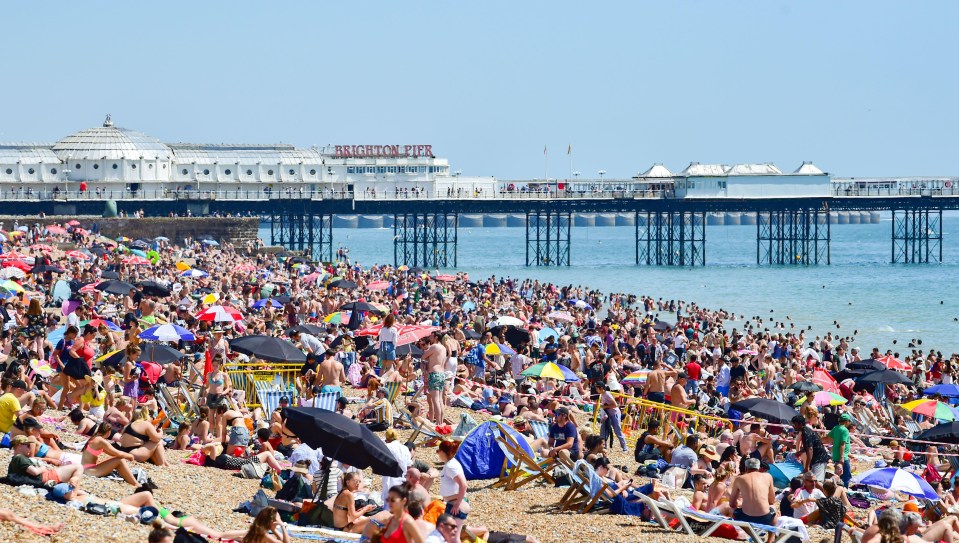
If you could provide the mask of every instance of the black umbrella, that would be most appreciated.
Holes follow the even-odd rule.
[[[472,329],[466,329],[464,332],[466,339],[471,340],[477,340],[481,338],[482,336],[481,334]]]
[[[137,289],[134,285],[120,280],[108,280],[101,283],[95,287],[98,290],[111,294],[125,295]]]
[[[352,311],[347,325],[349,330],[358,330],[362,323],[362,313],[359,311]]]
[[[410,269],[409,268],[408,273],[413,274],[420,275],[418,274],[422,274],[426,271],[423,268],[419,267],[414,267]]]
[[[531,336],[528,330],[511,325],[505,325],[505,338],[508,343],[515,348],[518,347],[524,343],[529,343],[531,340]],[[504,326],[496,326],[489,330],[495,338],[499,335]]]
[[[165,365],[179,360],[187,356],[187,355],[167,345],[154,343],[140,343],[141,353],[137,360],[154,362],[161,365]]]
[[[959,422],[948,422],[939,424],[920,433],[914,437],[914,439],[928,441],[934,441],[944,443],[959,444]]]
[[[146,242],[142,240],[136,240],[129,245],[132,247],[142,249],[148,249],[150,245]]]
[[[168,285],[155,281],[143,281],[138,284],[143,294],[149,296],[154,296],[165,297],[172,294],[172,290]]]
[[[357,336],[352,338],[357,349],[362,351],[373,343],[373,338],[369,336]],[[333,349],[339,346],[348,335],[341,335],[336,338],[330,343],[329,348]]]
[[[422,357],[424,351],[412,343],[410,344],[403,345],[395,347],[395,352],[397,356],[405,356],[410,353],[415,358]],[[376,354],[378,350],[374,344],[371,344],[362,350],[360,354],[365,357]]]
[[[885,369],[887,370],[874,371],[864,375],[855,380],[859,383],[892,384],[900,384],[913,385],[914,383],[906,376],[896,371]]]
[[[106,270],[101,273],[101,278],[104,279],[120,279],[120,275],[117,271],[111,270]]]
[[[309,334],[316,335],[324,333],[324,330],[320,327],[316,325],[312,324],[301,324],[292,328],[292,329],[300,332]]]
[[[660,332],[670,330],[674,326],[664,321],[658,321],[653,325],[653,329]]]
[[[340,279],[330,283],[329,286],[335,288],[350,289],[350,290],[358,288],[358,284],[350,280],[344,279]]]
[[[290,259],[291,264],[292,263],[310,263],[311,261],[310,259],[303,256],[297,256]]]
[[[280,294],[282,295],[274,296],[273,299],[282,304],[286,304],[291,302],[291,297],[287,294]]]
[[[306,356],[289,341],[265,335],[254,335],[252,336],[244,336],[229,341],[230,345],[233,350],[264,360],[276,362],[290,362],[297,363],[306,361]]]
[[[109,251],[105,248],[101,246],[94,246],[89,249],[90,252],[94,255],[101,257],[108,253]]]
[[[799,381],[789,386],[788,389],[800,392],[817,392],[823,390],[821,386],[813,382],[809,381]]]
[[[859,370],[876,371],[885,370],[888,368],[880,362],[874,359],[868,359],[850,363],[846,367],[847,370]]]
[[[340,306],[339,310],[344,311],[349,311],[372,312],[380,313],[381,311],[371,304],[367,302],[363,301],[352,301],[347,303]]]
[[[750,398],[732,404],[731,408],[744,413],[749,413],[755,417],[760,418],[777,423],[789,423],[793,416],[799,415],[798,411],[782,402],[761,398]]]
[[[403,472],[398,462],[384,442],[365,426],[337,413],[321,409],[320,408],[285,408],[282,414],[286,420],[285,427],[312,448],[322,449],[323,455],[361,469],[371,468],[374,474],[396,477],[402,476]]]
[[[50,272],[51,273],[62,273],[65,271],[60,268],[54,265],[36,265],[30,269],[28,273],[34,274],[38,274]]]

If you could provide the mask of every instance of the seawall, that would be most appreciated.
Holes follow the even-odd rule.
[[[256,239],[260,219],[256,217],[151,217],[137,218],[127,217],[105,218],[94,216],[66,216],[26,217],[0,216],[0,222],[6,230],[12,229],[15,221],[22,225],[31,226],[38,222],[43,226],[54,224],[64,224],[71,220],[78,220],[83,228],[90,230],[94,224],[98,225],[100,233],[113,239],[123,236],[134,239],[164,236],[178,243],[188,236],[195,238],[208,237],[220,242],[228,242],[242,247],[247,241]]]

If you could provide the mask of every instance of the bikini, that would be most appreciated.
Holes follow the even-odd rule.
[[[339,528],[334,526],[333,530],[340,531],[347,531],[353,526],[354,522],[349,522],[344,526]],[[348,508],[342,506],[336,505],[334,500],[333,509],[342,511],[348,514]],[[341,490],[340,494],[344,491]],[[337,497],[339,496],[338,493]]]
[[[407,543],[407,540],[403,531],[403,524],[408,515],[404,514],[404,515],[399,522],[398,526],[391,534],[387,535],[385,533],[381,539],[381,543]]]
[[[104,449],[97,450],[90,447],[88,441],[84,448],[82,452],[87,452],[92,455],[97,460],[104,451]],[[88,469],[92,468],[96,466],[98,461],[96,460],[91,464],[84,464],[83,467],[84,469]],[[128,452],[127,450],[123,452]]]
[[[142,441],[142,443],[137,445],[129,446],[116,445],[115,448],[123,452],[129,453],[143,446],[150,441],[148,436],[145,435],[134,430],[132,426],[132,422],[123,429],[123,433],[130,435]]]

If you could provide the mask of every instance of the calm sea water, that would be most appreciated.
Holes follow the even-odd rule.
[[[562,268],[526,268],[524,228],[459,229],[458,268],[474,277],[498,276],[527,277],[562,284],[585,285],[607,291],[630,292],[668,299],[685,299],[713,309],[722,308],[740,315],[771,317],[780,322],[790,317],[797,327],[811,325],[813,334],[838,333],[847,336],[858,330],[855,343],[865,350],[875,346],[906,354],[906,344],[913,339],[921,339],[924,350],[935,348],[946,353],[959,352],[959,301],[952,294],[959,266],[959,216],[944,216],[944,263],[924,265],[891,265],[891,221],[887,216],[877,225],[832,225],[832,265],[801,267],[761,267],[756,265],[756,226],[707,226],[706,239],[707,266],[695,268],[641,267],[635,265],[635,227],[572,228],[571,267]],[[393,262],[392,229],[334,229],[334,245],[349,246],[352,258],[365,265]],[[261,229],[260,236],[269,243],[269,229]]]

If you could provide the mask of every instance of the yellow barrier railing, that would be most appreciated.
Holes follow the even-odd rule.
[[[703,432],[715,436],[730,425],[729,421],[722,418],[647,400],[617,393],[611,393],[614,397],[625,399],[626,403],[619,406],[622,412],[622,430],[629,443],[634,444],[639,435],[649,427],[650,421],[656,420],[660,423],[659,434],[664,437],[672,433],[676,433],[681,437],[685,434],[682,430],[690,427],[694,432]],[[601,406],[598,402],[593,419],[593,426],[597,427],[599,412]]]
[[[256,363],[258,364],[230,364],[225,368],[234,389],[245,391],[246,402],[249,407],[256,407],[260,405],[258,396],[256,392],[256,382],[276,382],[283,388],[297,388],[297,380],[300,376],[301,364],[276,363],[272,364]]]

